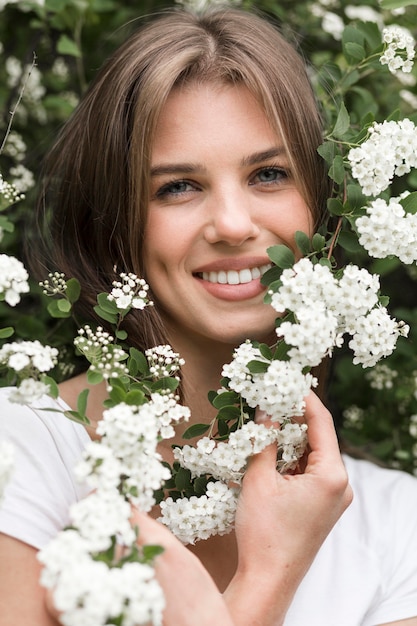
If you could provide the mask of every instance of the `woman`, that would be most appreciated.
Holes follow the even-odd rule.
[[[199,18],[179,10],[158,18],[129,39],[106,64],[54,146],[46,167],[44,190],[39,206],[52,216],[44,240],[50,242],[48,265],[80,280],[83,294],[76,314],[90,320],[97,292],[109,291],[116,272],[132,271],[148,280],[156,306],[125,318],[130,343],[141,349],[168,341],[184,359],[182,394],[196,422],[211,420],[213,410],[207,399],[207,391],[218,388],[222,365],[230,360],[234,347],[246,338],[273,341],[275,313],[263,302],[264,290],[258,279],[268,265],[265,248],[280,242],[294,248],[295,230],[311,233],[320,219],[329,187],[316,149],[321,141],[320,117],[301,58],[269,24],[251,14],[230,9],[215,11]],[[303,475],[279,476],[275,470],[275,450],[271,446],[251,460],[239,500],[235,533],[201,542],[188,550],[149,517],[136,513],[144,541],[159,541],[168,548],[156,566],[167,597],[166,624],[278,625],[323,624],[336,625],[417,624],[417,566],[392,546],[395,518],[402,520],[417,498],[415,479],[348,462],[359,496],[326,539],[352,498],[330,417],[316,396],[308,397],[306,414],[311,449]],[[30,431],[30,444],[21,458],[27,473],[16,471],[0,516],[0,569],[5,576],[0,624],[55,624],[37,580],[36,551],[66,523],[68,505],[85,494],[75,492],[69,469],[89,439],[84,428],[38,410],[36,414],[7,405],[4,432],[23,448],[22,435],[14,432],[16,423]],[[385,493],[398,484],[398,508],[390,518],[387,544],[366,498],[375,491],[378,506],[386,507]],[[84,373],[60,385],[60,402],[73,407],[79,392],[87,386]],[[90,437],[101,417],[105,388],[94,386],[89,397]],[[170,448],[160,449],[166,460],[171,460]],[[47,490],[44,486],[51,474],[54,480]],[[31,449],[40,440],[41,454]],[[182,442],[180,428],[174,443]],[[36,476],[30,487],[27,476]]]

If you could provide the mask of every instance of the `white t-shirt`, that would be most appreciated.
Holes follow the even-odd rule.
[[[298,590],[285,620],[285,626],[367,626],[372,626],[417,616],[417,479],[401,472],[382,469],[368,462],[354,460],[347,457],[345,461],[354,493],[354,500],[326,540]],[[90,438],[85,429],[57,412],[41,410],[44,408],[68,408],[62,401],[58,403],[46,398],[37,403],[37,409],[7,402],[7,389],[0,389],[0,441],[6,439],[14,444],[16,451],[16,465],[11,481],[6,488],[4,501],[0,509],[0,531],[41,549],[68,521],[68,507],[88,493],[86,487],[78,484],[73,475],[73,468]]]

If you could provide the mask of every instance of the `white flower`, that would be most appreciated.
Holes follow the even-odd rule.
[[[112,378],[128,373],[128,369],[124,363],[128,355],[123,349],[114,344],[114,338],[99,325],[94,332],[89,325],[85,325],[84,327],[78,330],[78,337],[75,338],[74,344],[85,356],[90,363],[90,370],[101,374],[104,380],[108,381]]]
[[[0,298],[5,300],[10,306],[14,306],[20,302],[20,294],[29,292],[28,274],[22,263],[14,257],[4,254],[0,254]],[[1,192],[1,188],[2,180],[0,177],[0,194]]]
[[[9,401],[20,404],[32,404],[50,392],[50,386],[40,381],[30,378],[26,378],[21,381],[20,385],[12,390],[9,395]],[[26,356],[24,355],[12,355],[9,361],[9,366],[15,368],[10,362],[13,357]]]
[[[389,389],[393,388],[394,379],[398,376],[398,372],[390,367],[383,363],[379,363],[367,373],[365,377],[370,383],[370,387],[379,390],[385,389]]]
[[[379,307],[374,309],[366,316],[360,316],[356,321],[355,327],[352,338],[349,343],[349,347],[354,351],[353,364],[360,364],[364,367],[372,367],[382,358],[388,356],[393,352],[397,340],[399,336],[407,336],[409,330],[408,326],[400,323],[390,317],[387,311],[384,307]]]
[[[149,287],[144,279],[138,278],[134,273],[121,273],[120,275],[121,281],[114,281],[112,290],[108,296],[108,300],[115,302],[118,309],[125,310],[131,308],[142,309],[148,305],[152,305],[152,303],[148,298],[148,293]]]
[[[57,363],[58,349],[48,346],[43,346],[38,340],[33,341],[23,341],[4,344],[0,350],[0,364],[3,364],[17,371],[21,371],[27,368],[31,370],[35,370],[39,372],[46,372],[53,368]]]
[[[251,421],[242,425],[242,427],[231,433],[227,442],[216,442],[206,436],[198,441],[196,447],[187,445],[174,448],[174,458],[179,461],[181,466],[190,470],[193,477],[208,474],[219,480],[239,482],[245,471],[248,457],[261,451],[264,447],[277,440],[279,431],[275,429],[269,429],[262,425]]]
[[[208,483],[206,494],[200,497],[180,498],[175,501],[169,497],[161,503],[161,516],[158,521],[163,523],[185,544],[193,544],[196,540],[206,539],[215,534],[223,535],[232,531],[237,503],[238,492],[237,488],[230,488],[224,483],[217,481]]]
[[[64,626],[103,626],[123,616],[123,626],[133,626],[150,623],[156,626],[162,626],[162,614],[165,604],[163,592],[155,578],[153,567],[137,562],[125,563],[122,567],[110,568],[103,562],[93,560],[87,550],[87,542],[74,530],[67,530],[62,532],[37,555],[44,567],[41,574],[41,584],[53,590],[54,604],[61,613],[60,620]]]
[[[136,536],[130,524],[131,506],[119,492],[115,489],[99,489],[70,507],[70,514],[72,525],[78,528],[80,534],[86,541],[90,552],[105,551],[111,547],[111,538],[117,535],[120,542],[124,545],[130,546],[135,540]]]
[[[395,74],[400,70],[403,72],[408,73],[412,71],[415,54],[414,46],[415,42],[413,37],[408,29],[395,25],[390,25],[383,29],[382,33],[385,46],[385,50],[380,59],[381,65],[387,65],[391,73]]]
[[[364,194],[377,196],[389,186],[394,176],[401,176],[409,172],[412,168],[417,166],[417,127],[407,118],[399,122],[391,121],[385,121],[381,123],[374,123],[369,129],[370,137],[358,147],[353,148],[348,152],[348,157],[352,170],[352,176],[358,180]]]
[[[393,197],[387,202],[380,198],[370,202],[366,209],[366,214],[356,220],[356,225],[359,235],[359,241],[372,257],[379,258],[384,258],[391,255],[396,256],[405,264],[410,264],[417,261],[417,214],[406,213],[400,202],[401,197]]]
[[[171,345],[159,345],[145,351],[145,355],[149,361],[150,371],[154,378],[159,378],[171,376],[178,372],[185,362],[180,356],[179,354],[173,351]]]

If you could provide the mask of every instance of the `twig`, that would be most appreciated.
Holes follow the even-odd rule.
[[[14,117],[16,113],[17,109],[20,104],[29,79],[32,73],[33,69],[37,65],[36,61],[37,57],[35,52],[33,52],[33,57],[32,62],[19,93],[19,95],[16,104],[10,112],[10,117],[6,132],[0,147],[0,156],[3,151],[8,138],[11,131],[12,126]]]

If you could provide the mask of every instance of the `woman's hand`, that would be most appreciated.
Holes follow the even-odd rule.
[[[132,516],[132,524],[136,524],[140,527],[139,542],[145,544],[157,544],[164,547],[164,552],[155,559],[155,570],[156,576],[163,589],[166,602],[163,624],[169,626],[234,626],[225,601],[211,577],[198,558],[187,549],[167,528],[147,515],[135,510]]]
[[[232,617],[240,626],[261,624],[267,626],[281,624],[295,592],[327,535],[352,500],[352,493],[340,453],[332,417],[315,394],[311,393],[307,398],[305,418],[307,423],[310,451],[306,459],[303,473],[282,476],[276,470],[276,446],[272,445],[251,459],[243,481],[236,517],[236,534],[238,546],[238,565],[236,573],[225,594]]]

